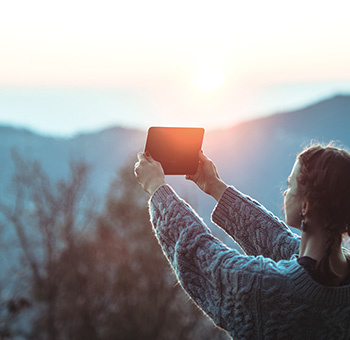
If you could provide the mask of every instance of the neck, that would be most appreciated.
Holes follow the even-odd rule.
[[[321,220],[312,216],[305,220],[306,224],[306,231],[301,233],[301,238],[299,254],[300,257],[305,256],[311,257],[317,261],[321,260],[325,254],[325,251],[327,247],[327,235],[325,229]],[[335,249],[336,253],[339,250],[341,253],[341,248],[339,244],[339,249]],[[331,252],[333,253],[333,247]]]
[[[306,232],[302,232],[299,253],[299,257],[307,256],[312,258],[316,260],[316,261],[320,261],[323,256],[326,248],[326,241],[322,234],[320,233],[313,233],[310,231]]]
[[[314,233],[310,230],[311,231],[302,232],[299,253],[299,257],[307,256],[319,262],[325,254],[326,244],[326,239],[322,233]],[[349,267],[345,256],[341,249],[341,245],[335,245],[332,249],[330,260],[331,265],[335,273],[339,275],[342,279],[348,275]]]

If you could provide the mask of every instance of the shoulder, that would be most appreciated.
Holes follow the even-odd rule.
[[[304,271],[295,258],[288,260],[282,260],[277,262],[272,259],[260,255],[258,256],[251,256],[235,253],[231,253],[230,259],[227,259],[223,267],[234,276],[245,277],[249,277],[256,280],[256,282],[264,283],[270,285],[281,285],[285,287],[286,282],[290,282],[294,277],[304,273]]]

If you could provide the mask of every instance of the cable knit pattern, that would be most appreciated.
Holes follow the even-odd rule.
[[[299,245],[299,238],[291,232],[287,226],[258,203],[231,187],[226,190],[213,214],[213,220],[235,239],[243,248],[248,255],[244,255],[228,247],[212,235],[209,229],[189,205],[177,196],[170,186],[164,185],[154,193],[149,203],[151,218],[157,238],[179,281],[184,289],[204,312],[211,317],[218,326],[224,329],[235,339],[286,339],[331,340],[350,339],[350,286],[334,287],[323,286],[312,280],[304,268],[297,263],[296,255]]]
[[[283,259],[289,259],[294,254],[299,253],[299,245],[300,241],[299,236],[293,234],[285,224],[270,212],[265,209],[260,203],[234,189],[230,186],[224,193],[220,201],[220,205],[217,206],[212,216],[212,220],[229,234],[241,247],[248,255],[261,255],[271,258],[276,261]]]

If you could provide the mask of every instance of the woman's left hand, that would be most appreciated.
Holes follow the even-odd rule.
[[[164,172],[160,163],[156,161],[147,153],[139,152],[137,156],[138,157],[138,161],[135,165],[134,169],[134,173],[138,181],[145,191],[152,195],[160,186],[165,184],[165,177]]]

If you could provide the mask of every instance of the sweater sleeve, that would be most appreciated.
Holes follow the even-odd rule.
[[[247,255],[260,255],[271,258],[276,261],[284,259],[290,259],[292,255],[299,252],[300,237],[292,232],[287,225],[266,209],[258,202],[240,192],[233,187],[229,187],[225,191],[213,212],[212,217],[212,221],[230,235],[241,247]]]
[[[254,276],[258,272],[264,272],[262,257],[245,256],[233,249],[229,248],[211,234],[209,229],[189,205],[177,196],[170,186],[165,185],[157,189],[150,200],[149,205],[152,223],[157,238],[181,285],[201,309],[209,315],[217,325],[229,331],[235,328],[235,323],[240,324],[239,328],[245,334],[252,332],[252,304],[256,303],[255,295],[257,282]]]

